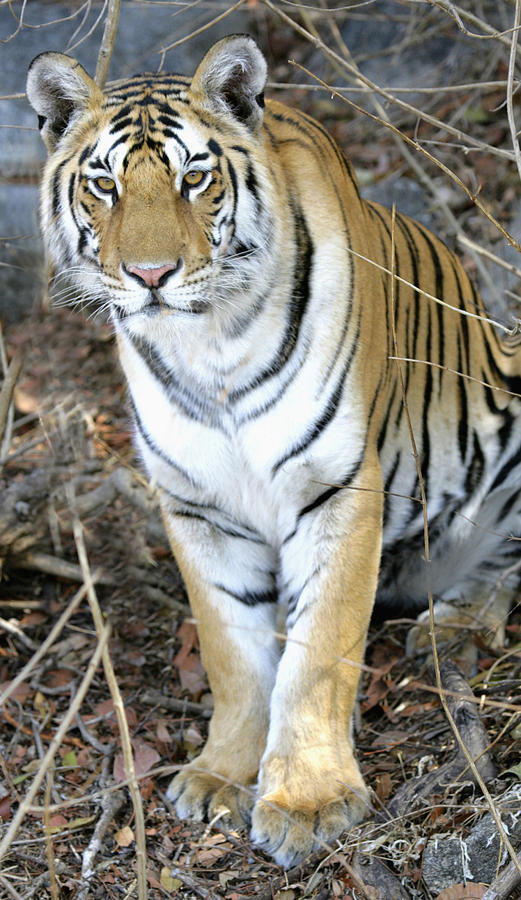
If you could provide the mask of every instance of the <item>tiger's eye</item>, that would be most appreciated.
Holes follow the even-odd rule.
[[[184,181],[189,187],[196,186],[201,183],[204,177],[204,172],[200,170],[194,170],[186,173],[184,177]]]
[[[113,179],[107,176],[101,176],[95,179],[95,184],[99,190],[105,193],[111,193],[116,188],[115,182]]]

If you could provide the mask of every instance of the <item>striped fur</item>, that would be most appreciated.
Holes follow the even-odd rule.
[[[29,69],[28,96],[39,116],[49,154],[42,185],[42,227],[57,271],[69,275],[75,291],[110,312],[128,385],[137,445],[150,477],[159,488],[165,523],[198,623],[203,658],[216,703],[207,744],[201,755],[174,779],[169,791],[179,815],[197,819],[220,812],[233,820],[252,818],[252,838],[288,866],[324,840],[331,840],[367,813],[369,797],[354,756],[349,727],[378,578],[380,596],[387,604],[425,605],[428,587],[419,486],[404,398],[417,446],[428,504],[431,546],[430,582],[436,597],[466,596],[519,558],[518,545],[507,538],[521,531],[520,345],[514,340],[501,341],[492,326],[480,318],[481,302],[455,256],[420,225],[398,214],[394,225],[395,259],[391,259],[392,219],[388,210],[362,200],[350,165],[319,123],[272,100],[263,112],[264,59],[251,38],[233,35],[211,48],[192,80],[172,75],[141,76],[115,83],[103,95],[79,65],[61,54],[41,54]],[[279,607],[287,607],[285,643],[279,646],[275,620]],[[421,362],[396,363],[396,355]],[[398,276],[391,291],[390,269]]]

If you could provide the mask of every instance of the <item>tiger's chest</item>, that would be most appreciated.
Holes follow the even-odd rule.
[[[171,503],[196,509],[198,505],[210,507],[231,524],[254,530],[271,546],[277,547],[294,526],[296,515],[329,486],[337,484],[362,452],[365,440],[366,423],[356,400],[340,404],[329,427],[321,429],[316,424],[323,415],[323,397],[315,396],[316,372],[304,366],[280,397],[280,384],[276,381],[265,389],[242,393],[216,387],[213,394],[187,379],[180,386],[174,376],[159,378],[149,359],[140,359],[130,347],[123,344],[120,348],[120,357],[128,381],[136,428],[136,439],[151,481],[162,489]]]

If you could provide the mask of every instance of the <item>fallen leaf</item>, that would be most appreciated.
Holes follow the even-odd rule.
[[[4,821],[10,820],[11,812],[11,797],[9,793],[8,795],[0,800],[0,818]]]
[[[125,826],[117,832],[116,831],[115,839],[117,843],[120,847],[128,847],[134,842],[135,838],[134,833],[129,826]]]
[[[161,869],[160,878],[160,883],[164,890],[170,893],[177,892],[182,885],[182,881],[179,879],[170,875],[170,871],[169,867],[165,866]]]
[[[10,694],[10,697],[15,698],[23,704],[33,692],[34,689],[26,682],[22,680]],[[9,680],[2,683],[2,687],[5,689],[8,689],[10,684]]]
[[[162,743],[171,743],[173,740],[173,738],[169,732],[167,726],[163,720],[158,720],[156,726],[156,736],[158,740]]]
[[[53,688],[69,686],[75,674],[68,668],[51,669],[47,674],[46,680],[45,682],[46,686]]]
[[[20,622],[20,627],[28,627],[35,626],[47,621],[48,617],[47,613],[37,610],[30,612],[23,616]]]
[[[48,826],[53,829],[60,830],[64,827],[68,825],[68,821],[63,815],[59,814],[55,814],[49,818]]]
[[[123,654],[122,653],[122,658],[131,665],[137,667],[142,667],[146,662],[146,657],[140,652],[136,650],[130,650]]]
[[[50,715],[51,711],[51,704],[43,694],[41,691],[37,691],[34,698],[33,703],[33,708],[38,712],[42,719]]]
[[[159,761],[160,756],[156,750],[148,743],[140,739],[135,739],[131,741],[134,753],[134,768],[137,776],[141,776],[145,774]],[[126,777],[122,752],[118,753],[115,758],[113,771],[115,780],[118,782],[126,781]]]
[[[200,694],[203,690],[207,689],[207,683],[206,674],[198,657],[194,654],[190,654],[185,660],[185,664],[183,668],[179,669],[179,674],[181,686],[183,690],[187,690],[192,696]]]
[[[521,779],[521,763],[519,763],[504,771],[502,774],[511,773],[515,775],[520,781]]]
[[[72,767],[78,767],[78,759],[76,754],[74,750],[69,750],[71,751],[66,752],[62,758],[61,763],[63,766]]]
[[[175,666],[182,668],[186,657],[188,656],[194,647],[197,647],[197,633],[195,623],[191,620],[185,619],[177,632],[177,636],[181,641],[181,647],[173,661]]]
[[[382,734],[377,736],[373,741],[371,745],[374,748],[389,750],[391,750],[395,747],[405,742],[411,738],[411,734],[406,731],[394,730],[390,730]]]
[[[487,886],[483,884],[473,883],[457,884],[443,890],[436,898],[436,900],[479,900],[483,897],[487,890]]]
[[[194,856],[194,861],[201,865],[211,867],[233,848],[231,844],[227,841],[225,836],[221,834],[216,834],[206,839],[203,845],[198,848]]]

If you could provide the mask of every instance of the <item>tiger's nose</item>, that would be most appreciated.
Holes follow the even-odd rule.
[[[130,275],[147,286],[153,288],[161,287],[171,275],[180,270],[183,261],[180,259],[175,263],[169,264],[165,264],[161,266],[144,266],[131,265],[127,266],[123,265],[123,269]]]

